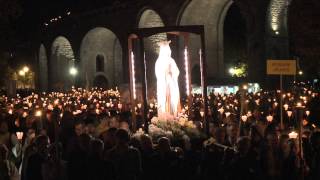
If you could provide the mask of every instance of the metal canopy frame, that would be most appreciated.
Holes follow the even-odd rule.
[[[133,30],[128,36],[128,52],[130,83],[130,90],[132,109],[132,126],[134,131],[136,131],[136,117],[135,115],[136,99],[135,95],[136,91],[134,84],[135,84],[135,78],[133,44],[133,40],[139,40],[139,48],[138,50],[140,55],[137,61],[143,62],[143,66],[141,68],[143,73],[142,88],[143,107],[142,119],[145,123],[145,128],[147,132],[148,128],[148,121],[147,119],[148,107],[147,100],[148,102],[147,91],[147,84],[146,63],[144,55],[144,39],[156,34],[165,33],[169,35],[182,36],[184,39],[184,44],[186,48],[189,41],[189,33],[195,34],[200,36],[201,44],[199,53],[200,59],[201,82],[202,93],[204,113],[203,118],[205,125],[205,130],[208,135],[209,131],[209,121],[207,117],[208,112],[207,95],[207,71],[206,69],[207,65],[205,51],[205,40],[204,25],[192,25],[190,26],[173,26],[163,27],[145,28],[141,28]],[[191,87],[189,88],[188,103],[189,103],[188,107],[191,107],[192,100]],[[190,71],[186,72],[189,77],[189,82],[188,86],[192,85],[191,78]]]

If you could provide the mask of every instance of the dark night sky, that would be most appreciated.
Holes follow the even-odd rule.
[[[52,17],[56,17],[64,14],[69,10],[74,13],[78,13],[103,6],[107,6],[112,4],[116,0],[20,0],[23,12],[21,16],[14,23],[16,26],[17,34],[23,42],[32,39],[33,34],[31,34],[39,29],[39,26],[42,26],[44,22],[48,22]],[[123,0],[121,1],[127,1]]]

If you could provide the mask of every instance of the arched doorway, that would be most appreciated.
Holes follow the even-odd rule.
[[[74,53],[72,49],[72,47],[68,39],[62,36],[58,36],[54,41],[51,48],[50,70],[50,81],[51,89],[54,90],[67,90],[71,88],[71,87],[74,83],[75,77],[69,74],[70,68],[74,67],[75,61]]]
[[[288,12],[288,8],[290,1],[286,0],[271,0],[269,6],[267,14],[267,27],[266,31],[267,33],[266,50],[267,58],[270,59],[287,59],[289,55],[289,43],[287,21]],[[277,52],[273,51],[275,50],[279,51]]]
[[[155,89],[156,87],[155,67],[155,63],[159,53],[159,46],[157,43],[162,41],[167,40],[167,36],[165,33],[161,33],[149,37],[149,38],[144,39],[144,43],[146,64],[147,68],[146,69],[148,85],[148,89]],[[159,14],[155,11],[151,9],[144,9],[141,14],[138,18],[138,28],[146,28],[159,27],[163,27],[164,23],[162,19]],[[142,80],[143,74],[139,74],[138,70],[137,78],[138,76],[138,81]],[[143,66],[142,62],[137,62],[137,67],[139,67]]]
[[[99,54],[98,56],[97,54],[96,61],[96,72],[104,72],[104,65],[105,63],[104,56]]]
[[[239,7],[234,3],[233,3],[228,10],[225,18],[223,31],[224,45],[224,58],[225,70],[225,74],[228,75],[229,71],[230,68],[235,66],[239,64],[240,63],[247,63],[248,56],[247,52],[247,35],[246,24],[245,20],[242,15]]]
[[[233,2],[232,0],[219,0],[215,1],[211,0],[194,0],[186,2],[189,3],[185,5],[183,11],[181,11],[177,24],[182,25],[204,25],[205,31],[205,35],[207,67],[209,69],[208,74],[209,78],[218,77],[223,77],[224,73],[223,52],[223,25],[226,13],[228,9]],[[198,53],[200,45],[200,40],[197,36],[191,35],[190,38],[191,46],[189,46],[189,51],[191,60],[195,63],[199,61],[199,57]]]
[[[97,75],[94,79],[93,83],[93,87],[97,87],[99,88],[108,89],[109,87],[109,83],[107,79],[104,75]]]
[[[320,7],[319,1],[313,0],[307,2],[302,0],[295,0],[291,2],[288,11],[288,24],[290,35],[290,50],[291,58],[297,59],[298,65],[299,70],[303,70],[303,75],[297,78],[301,80],[307,79],[309,80],[312,78],[319,79],[320,75],[320,45],[319,47],[320,41],[319,35],[320,33],[320,22],[314,19],[319,19],[320,15],[319,11]]]
[[[80,52],[80,57],[81,79],[81,83],[86,87],[93,87],[94,83],[96,72],[104,73],[109,80],[108,83],[113,86],[118,85],[123,82],[122,53],[122,49],[119,41],[116,35],[110,30],[106,28],[102,27],[96,27],[88,32],[84,37],[81,43]],[[96,65],[99,60],[99,67]],[[101,67],[101,69],[97,68]]]

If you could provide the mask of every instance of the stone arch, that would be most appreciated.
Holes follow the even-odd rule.
[[[224,20],[223,31],[223,35],[224,43],[223,41],[224,49],[223,47],[224,53],[224,68],[225,74],[228,74],[229,67],[231,67],[239,63],[240,62],[244,63],[248,63],[247,37],[247,33],[246,22],[245,18],[242,16],[240,8],[236,3],[234,3],[229,7]]]
[[[157,27],[161,27],[165,26],[165,25],[162,19],[159,14],[155,11],[149,8],[145,8],[142,12],[139,19],[138,24],[138,28],[148,28]],[[157,42],[162,41],[167,39],[167,38],[166,34],[156,34],[158,35],[154,35],[148,38],[149,40],[151,40],[146,43],[146,47],[149,47],[153,49],[153,51],[158,52],[158,49]]]
[[[52,90],[69,90],[74,83],[75,79],[75,77],[71,76],[69,72],[70,68],[75,66],[75,59],[74,52],[71,45],[69,41],[66,37],[60,36],[56,38],[52,44],[51,50],[50,69],[50,82],[52,82],[51,87]]]
[[[159,48],[158,44],[157,43],[161,41],[167,40],[167,35],[164,33],[159,33],[161,34],[156,34],[145,39],[144,38],[145,57],[147,66],[146,71],[148,78],[148,84],[151,89],[155,87],[156,78],[155,75],[155,62],[158,56]],[[163,27],[166,25],[165,24],[160,16],[155,10],[148,8],[144,8],[139,15],[141,16],[138,19],[138,28],[146,28],[159,27]]]
[[[88,87],[92,87],[95,78],[97,74],[96,65],[96,58],[98,54],[104,57],[104,71],[98,73],[103,73],[108,81],[109,86],[119,85],[122,81],[122,76],[116,76],[122,73],[122,50],[121,45],[116,35],[110,30],[106,28],[102,27],[97,27],[90,30],[84,37],[81,43],[80,52],[80,61],[81,77],[80,75],[82,85]]]
[[[204,25],[205,31],[207,65],[209,70],[208,75],[210,78],[219,76],[222,77],[224,72],[223,57],[223,25],[227,10],[233,2],[232,0],[221,0],[217,1],[207,0],[194,0],[186,2],[189,4],[183,6],[184,8],[180,13],[179,18],[178,16],[179,25]],[[197,36],[191,35],[190,40],[192,43],[191,48],[189,45],[189,49],[190,56],[193,60],[198,61],[199,59],[198,51],[200,47],[200,40]]]
[[[268,32],[273,35],[282,35],[287,36],[287,21],[288,7],[290,2],[287,0],[271,0],[269,5],[268,12],[268,19],[267,21],[269,25],[267,26],[268,28]]]
[[[109,87],[109,82],[106,76],[102,74],[97,74],[94,79],[93,82],[93,86],[96,87],[106,89],[110,88]]]
[[[48,62],[46,50],[44,45],[42,44],[41,44],[39,49],[39,53],[38,58],[39,56],[39,84],[40,90],[45,92],[46,91],[48,90]]]
[[[290,2],[287,0],[271,0],[268,8],[267,15],[267,27],[266,31],[268,36],[267,43],[266,48],[267,46],[267,57],[270,58],[284,58],[284,59],[288,58],[289,52],[288,30],[287,20],[288,18],[288,7]],[[271,47],[276,46],[279,51],[279,53],[278,57],[277,57],[272,56],[277,52],[273,52],[274,48]]]

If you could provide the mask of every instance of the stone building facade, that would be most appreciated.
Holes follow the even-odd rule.
[[[288,37],[286,21],[287,8],[289,4],[289,0],[174,0],[132,0],[125,3],[118,3],[111,7],[104,7],[88,12],[66,14],[64,18],[55,20],[51,23],[44,22],[43,28],[39,36],[37,53],[38,65],[38,88],[42,91],[68,89],[74,84],[84,87],[91,87],[102,84],[107,87],[112,87],[128,82],[129,77],[128,62],[128,52],[127,41],[128,35],[133,29],[145,27],[177,26],[182,25],[204,25],[205,31],[205,36],[208,82],[212,84],[226,76],[224,61],[224,33],[223,29],[226,15],[231,6],[238,6],[245,21],[247,42],[249,80],[260,82],[264,80],[266,59],[288,58]],[[196,37],[190,36],[190,44],[191,69],[199,66],[197,51],[200,43]],[[151,37],[146,44],[146,49],[155,49],[157,40],[166,37],[165,33],[156,37]],[[72,66],[78,69],[78,74],[70,77],[69,70]]]

